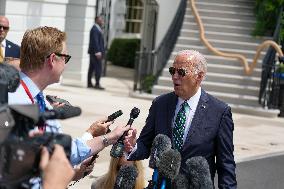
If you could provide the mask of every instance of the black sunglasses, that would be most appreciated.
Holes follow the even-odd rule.
[[[71,55],[64,54],[58,53],[53,53],[56,55],[62,57],[64,57],[65,61],[65,63],[66,65],[71,58]],[[52,53],[51,54],[46,57],[49,58],[50,57]]]
[[[183,77],[189,72],[184,68],[180,68],[170,67],[169,69],[169,73],[172,75],[174,75],[177,70],[178,75],[182,77]]]
[[[6,31],[9,30],[9,27],[4,26],[0,25],[0,29],[2,29]]]

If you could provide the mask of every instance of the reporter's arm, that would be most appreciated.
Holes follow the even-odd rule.
[[[122,126],[117,126],[112,132],[108,133],[105,135],[104,136],[107,140],[108,141],[108,145],[114,144],[123,134],[124,132],[129,130],[130,129],[130,125],[124,126],[120,125]],[[91,148],[92,154],[96,154],[105,148],[106,146],[103,142],[103,137],[101,136],[97,137],[94,137],[93,139],[86,141],[86,144]]]

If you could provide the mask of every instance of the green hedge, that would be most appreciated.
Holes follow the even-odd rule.
[[[272,36],[276,26],[278,17],[279,11],[280,6],[283,6],[284,2],[284,0],[256,0],[255,12],[256,18],[256,24],[253,33],[253,35],[260,36]],[[279,36],[282,38],[283,33]]]
[[[140,45],[140,39],[129,39],[121,38],[117,38],[113,40],[109,50],[107,54],[107,60],[111,61],[114,65],[118,65],[123,67],[134,68],[135,62],[135,52],[138,51],[139,51]]]

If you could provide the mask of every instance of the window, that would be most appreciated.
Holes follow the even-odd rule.
[[[126,20],[126,25],[125,32],[128,33],[140,33],[141,31],[142,20],[143,14],[143,4],[141,0],[126,0],[126,5],[127,9],[126,16],[125,22]]]

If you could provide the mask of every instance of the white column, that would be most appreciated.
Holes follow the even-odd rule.
[[[95,6],[96,0],[70,0],[67,6],[66,13],[65,30],[67,34],[67,46],[69,53],[72,57],[68,63],[64,72],[63,71],[63,76],[61,80],[61,84],[67,85],[80,86],[87,86],[87,74],[89,63],[88,47],[89,43],[89,32],[94,23],[95,13]]]

